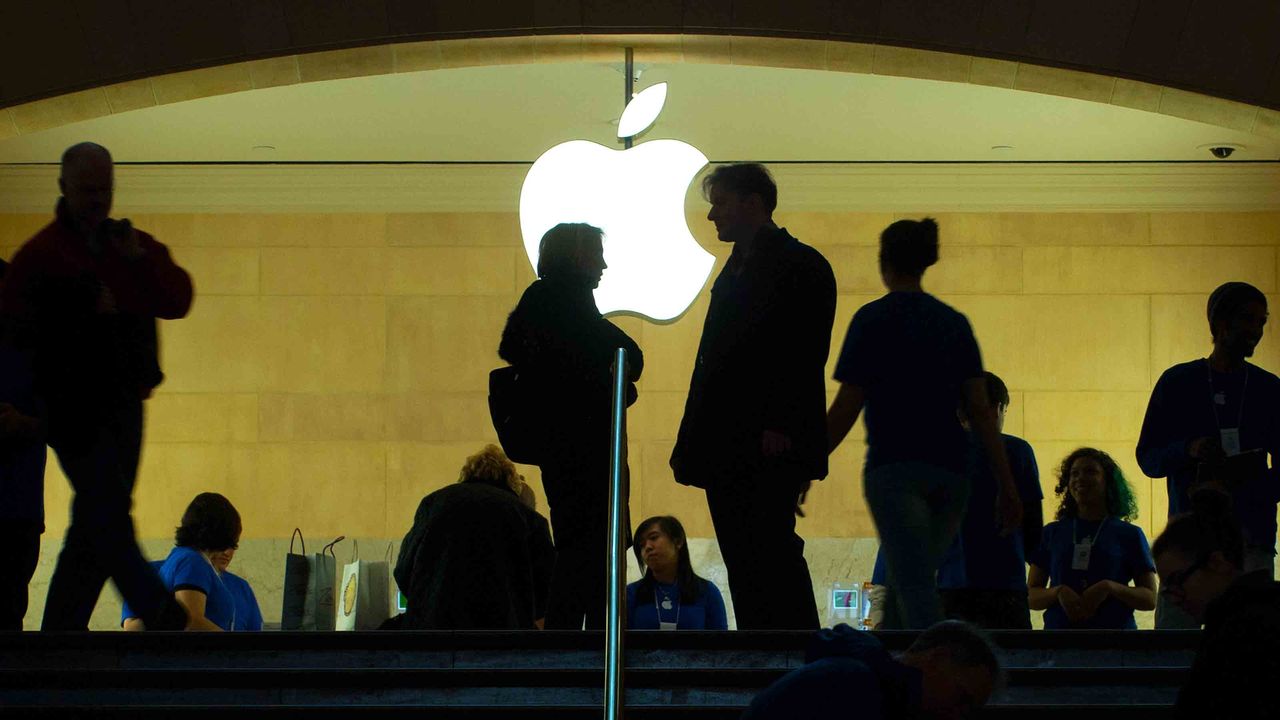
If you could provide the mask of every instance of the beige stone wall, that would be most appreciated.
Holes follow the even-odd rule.
[[[135,500],[140,536],[157,541],[170,535],[186,503],[199,491],[216,490],[228,495],[243,514],[246,541],[285,538],[298,525],[314,540],[340,535],[399,540],[421,496],[453,480],[464,456],[494,438],[485,401],[487,372],[498,364],[495,347],[506,315],[533,276],[521,247],[514,213],[417,215],[134,215],[135,224],[155,234],[194,275],[198,297],[188,319],[163,324],[163,363],[169,378],[149,404],[146,447]],[[1205,297],[1220,281],[1246,280],[1275,295],[1280,213],[986,214],[941,214],[942,261],[924,277],[926,287],[970,316],[988,366],[1005,378],[1014,396],[1006,430],[1029,439],[1038,454],[1046,493],[1052,495],[1052,468],[1069,451],[1082,443],[1102,447],[1119,460],[1142,500],[1140,523],[1150,537],[1162,527],[1166,506],[1162,480],[1154,484],[1138,472],[1132,453],[1150,388],[1165,366],[1208,353]],[[687,315],[669,326],[619,319],[645,350],[647,367],[630,420],[633,518],[674,512],[695,538],[713,536],[701,492],[675,485],[666,464],[681,410],[709,293],[705,289]],[[779,213],[779,222],[826,254],[835,269],[840,294],[831,363],[855,309],[881,293],[875,262],[877,234],[893,213]],[[860,493],[861,427],[834,456],[831,476],[814,490],[799,531],[808,538],[849,539],[875,536]],[[66,522],[68,487],[53,462],[47,477],[48,529],[45,554],[55,551]],[[46,220],[44,216],[0,215],[0,251],[5,257]],[[1280,371],[1280,344],[1272,332],[1260,344],[1255,362]],[[700,242],[723,260],[726,255],[697,211],[689,220]],[[538,486],[536,467],[525,473]]]

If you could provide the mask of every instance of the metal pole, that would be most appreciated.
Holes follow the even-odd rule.
[[[624,110],[631,101],[634,95],[634,57],[633,48],[627,47],[625,50],[624,76],[625,74],[624,87]],[[624,140],[624,149],[628,149],[632,147],[632,138],[627,136]]]
[[[626,349],[618,348],[615,355],[613,394],[609,488],[608,551],[607,555],[608,583],[606,630],[605,720],[617,720],[622,717],[622,709],[625,702],[623,680],[623,630],[626,574],[625,556],[626,488],[627,449],[626,436]]]

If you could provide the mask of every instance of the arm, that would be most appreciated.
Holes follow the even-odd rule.
[[[858,419],[865,401],[865,394],[861,387],[850,384],[841,384],[836,397],[827,413],[828,452],[832,452],[839,446]]]
[[[984,378],[980,376],[965,380],[962,387],[962,395],[967,415],[986,453],[992,474],[997,484],[997,505],[996,516],[1005,535],[1018,527],[1022,521],[1022,506],[1009,464],[1003,440],[998,429],[994,409],[990,404]]]
[[[1048,573],[1042,568],[1035,564],[1029,565],[1027,581],[1028,587],[1028,597],[1030,609],[1044,611],[1058,602],[1058,587],[1052,588],[1047,587],[1049,578]]]
[[[707,630],[728,630],[727,621],[727,614],[722,595],[716,586],[707,580],[707,597],[705,614]]]
[[[1193,438],[1180,437],[1172,425],[1172,410],[1165,399],[1169,392],[1169,382],[1167,372],[1157,382],[1152,392],[1142,426],[1136,450],[1136,459],[1144,474],[1152,478],[1165,478],[1183,469],[1193,462],[1189,446]]]
[[[192,589],[178,589],[174,594],[176,599],[186,610],[188,614],[188,622],[185,631],[205,631],[222,632],[222,629],[205,617],[205,613],[207,598],[204,592]]]
[[[1043,510],[1038,467],[1033,450],[1026,444],[1026,453],[1022,463],[1018,469],[1019,477],[1025,484],[1023,498],[1023,545],[1025,549],[1035,548],[1039,546],[1043,528]]]
[[[189,311],[193,300],[194,290],[190,275],[175,263],[166,247],[145,233],[135,231],[139,237],[138,244],[141,254],[130,260],[136,282],[144,289],[143,295],[149,303],[148,312],[159,319],[176,319],[184,317]]]
[[[1155,573],[1148,571],[1134,579],[1135,585],[1131,586],[1108,580],[1102,581],[1097,585],[1105,585],[1105,594],[1117,600],[1130,608],[1141,611],[1150,611],[1155,609],[1157,583]]]

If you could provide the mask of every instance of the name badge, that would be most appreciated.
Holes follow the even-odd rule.
[[[1221,445],[1224,452],[1229,458],[1241,454],[1241,445],[1239,428],[1226,428],[1220,430],[1221,441]]]
[[[659,629],[662,631],[672,631],[677,630],[677,622],[672,622],[660,621],[659,625],[660,625]]]
[[[1072,565],[1072,570],[1084,571],[1088,571],[1091,556],[1092,542],[1085,542],[1075,543],[1073,552]]]

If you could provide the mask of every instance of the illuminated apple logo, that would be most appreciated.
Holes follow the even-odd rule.
[[[666,139],[641,143],[628,150],[616,150],[580,139],[553,146],[538,158],[524,180],[520,201],[521,229],[525,248],[533,267],[537,266],[539,242],[547,230],[562,222],[585,222],[601,228],[605,234],[604,254],[608,266],[594,295],[601,313],[630,312],[657,321],[669,321],[681,315],[694,300],[709,276],[715,259],[692,238],[685,219],[684,200],[691,180],[709,161],[699,150],[681,141]],[[637,94],[625,109],[619,123],[617,136],[624,139],[638,134],[654,123],[665,102],[667,86],[662,82]]]

